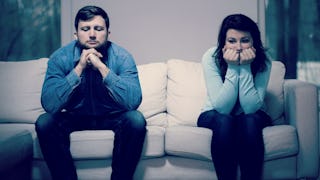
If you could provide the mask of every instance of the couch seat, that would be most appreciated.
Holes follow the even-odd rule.
[[[112,157],[113,145],[114,135],[113,131],[107,130],[87,130],[83,131],[78,131],[74,132],[70,135],[71,143],[70,149],[73,157],[76,160],[107,159]],[[164,155],[164,140],[165,128],[157,126],[147,126],[147,131],[142,157],[143,158],[160,157]],[[36,141],[35,147],[34,159],[43,159],[38,141]]]
[[[203,160],[207,160],[211,161],[211,155],[210,151],[212,131],[208,129],[204,128],[187,126],[173,126],[166,129],[165,144],[165,150],[168,155],[173,155],[177,156]],[[298,142],[296,130],[293,126],[287,125],[278,125],[265,128],[264,127],[263,134],[265,146],[265,161],[286,157],[293,156],[298,153]]]

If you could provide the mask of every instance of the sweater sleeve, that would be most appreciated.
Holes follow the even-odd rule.
[[[214,48],[210,48],[204,55],[202,59],[202,63],[203,67],[205,80],[207,89],[207,93],[208,97],[207,103],[209,103],[210,109],[214,109],[221,113],[228,114],[231,112],[236,102],[238,94],[239,68],[235,65],[229,65],[226,74],[224,83],[222,80],[220,73],[220,71],[217,66],[212,55],[214,52]]]
[[[260,109],[263,106],[266,90],[269,80],[271,68],[271,62],[267,60],[267,66],[266,70],[262,72],[258,72],[254,79],[251,71],[250,64],[246,65],[241,65],[240,71],[239,82],[239,101],[244,113],[248,114],[249,113],[253,113]]]

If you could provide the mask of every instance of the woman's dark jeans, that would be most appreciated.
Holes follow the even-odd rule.
[[[77,176],[76,171],[70,151],[70,141],[69,136],[73,131],[88,130],[113,130],[115,134],[112,165],[112,172],[111,179],[119,180],[126,179],[132,179],[138,162],[140,158],[144,142],[146,131],[146,122],[142,114],[138,111],[129,111],[127,112],[119,113],[102,117],[84,116],[76,115],[68,113],[60,113],[53,116],[47,113],[41,115],[36,122],[36,129],[42,153],[50,171],[53,179],[62,180],[66,179],[71,180],[76,180]]]
[[[233,116],[219,113],[215,110],[211,110],[202,113],[199,117],[197,126],[211,129],[213,133],[211,145],[211,153],[217,176],[219,180],[236,180],[237,174],[237,167],[240,166],[241,176],[241,180],[258,180],[262,178],[264,155],[264,145],[262,133],[262,129],[267,126],[271,125],[271,119],[266,113],[260,110],[252,114],[242,114]]]

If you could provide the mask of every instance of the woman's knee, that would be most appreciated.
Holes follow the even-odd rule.
[[[263,125],[263,119],[261,119],[259,115],[253,114],[249,114],[247,115],[243,115],[239,120],[238,137],[240,142],[244,143],[248,147],[253,147],[260,148],[260,150],[263,146],[263,132],[262,130],[264,126]]]
[[[219,131],[221,130],[225,132],[232,131],[234,130],[235,126],[235,122],[233,117],[229,115],[220,113],[215,110],[211,110],[203,113],[199,116],[198,122],[198,126],[200,127],[204,127],[208,128],[212,130]]]
[[[239,121],[239,128],[249,132],[260,132],[265,126],[265,121],[264,117],[262,117],[257,113],[254,113],[250,114],[244,114],[240,116]]]

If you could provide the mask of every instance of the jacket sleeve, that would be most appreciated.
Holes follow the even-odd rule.
[[[80,84],[80,77],[77,76],[72,67],[68,68],[68,65],[61,66],[60,59],[52,57],[48,62],[47,70],[45,78],[43,85],[41,97],[41,101],[42,105],[46,112],[54,114],[62,110],[68,101],[70,96],[75,88]]]
[[[105,85],[108,90],[109,94],[118,105],[122,108],[126,110],[132,110],[137,109],[140,104],[142,100],[142,94],[136,65],[132,56],[130,54],[125,56],[121,56],[122,60],[115,60],[118,62],[122,62],[122,64],[118,64],[116,68],[110,67],[109,73],[103,81]],[[117,68],[117,72],[113,71]]]

